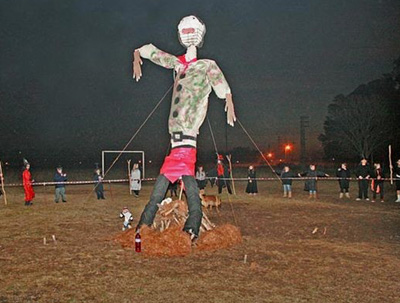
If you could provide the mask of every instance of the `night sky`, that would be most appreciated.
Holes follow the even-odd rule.
[[[69,149],[99,154],[102,149],[121,149],[127,142],[172,83],[172,72],[144,60],[143,77],[139,83],[133,82],[131,67],[132,51],[143,44],[152,43],[161,49],[176,55],[185,53],[177,38],[176,26],[183,16],[195,14],[205,22],[207,29],[204,46],[198,51],[198,57],[214,59],[222,69],[231,87],[238,117],[262,149],[274,148],[279,135],[283,141],[299,142],[299,116],[310,115],[309,149],[318,149],[317,137],[321,132],[328,105],[337,94],[349,94],[359,85],[374,80],[391,71],[393,60],[400,56],[400,0],[360,0],[332,1],[310,0],[182,1],[114,1],[96,0],[10,1],[0,0],[0,7],[0,132],[3,138],[0,142],[0,156],[17,150],[31,158],[38,152],[48,151],[67,158]],[[168,147],[167,121],[170,99],[169,95],[129,148],[164,156]],[[220,150],[225,148],[225,115],[222,102],[212,92],[209,108],[209,116]],[[252,145],[237,124],[234,129],[228,128],[228,147]],[[213,145],[207,123],[202,126],[199,142],[200,150],[211,150]]]

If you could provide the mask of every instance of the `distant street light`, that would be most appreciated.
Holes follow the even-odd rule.
[[[286,144],[284,148],[284,158],[286,163],[287,157],[287,153],[289,153],[292,149],[292,145],[288,144]]]

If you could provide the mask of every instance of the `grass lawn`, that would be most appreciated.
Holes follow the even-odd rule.
[[[400,205],[394,203],[394,191],[388,183],[386,203],[355,201],[356,183],[351,184],[351,200],[339,199],[337,182],[319,181],[319,200],[309,200],[306,193],[302,191],[303,183],[297,180],[294,185],[294,196],[291,200],[282,198],[279,182],[259,182],[259,196],[249,196],[244,193],[245,183],[236,183],[237,195],[228,197],[224,192],[221,214],[213,213],[209,217],[215,224],[234,223],[234,213],[243,236],[243,244],[214,252],[193,251],[189,256],[169,258],[146,257],[129,249],[123,249],[111,240],[121,231],[122,221],[118,216],[123,206],[128,206],[133,213],[136,223],[154,183],[146,183],[138,198],[130,197],[127,185],[105,185],[106,201],[96,201],[91,186],[67,186],[68,203],[53,203],[54,187],[37,187],[33,207],[24,207],[22,188],[8,188],[8,206],[0,198],[0,302],[230,302],[400,302]],[[216,194],[216,187],[208,189],[208,194]],[[46,236],[47,246],[42,242]],[[247,254],[247,263],[242,262]],[[58,242],[52,241],[53,234]]]

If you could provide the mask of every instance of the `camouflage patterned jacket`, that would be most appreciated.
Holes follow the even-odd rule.
[[[207,112],[208,104],[208,97],[213,88],[218,98],[225,99],[227,94],[231,93],[230,88],[222,72],[214,60],[205,59],[193,60],[187,64],[183,56],[179,57],[172,55],[160,50],[151,44],[147,44],[139,49],[141,57],[151,60],[153,63],[169,69],[174,69],[176,74],[173,91],[169,120],[169,132],[171,135],[171,141],[172,147],[176,147],[186,145],[196,147],[196,138],[199,132],[200,127],[204,121]]]

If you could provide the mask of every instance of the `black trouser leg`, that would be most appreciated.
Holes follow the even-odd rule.
[[[218,187],[218,194],[221,194],[222,193],[223,183],[225,181],[218,179],[217,181],[218,185],[217,183]]]
[[[362,180],[363,186],[363,190],[364,198],[367,199],[368,197],[368,180]]]
[[[158,211],[158,205],[164,198],[169,185],[169,180],[163,175],[159,175],[154,186],[153,191],[151,195],[150,200],[145,207],[141,215],[137,228],[144,224],[148,225],[152,224],[157,211]]]
[[[184,231],[192,230],[192,232],[198,237],[201,224],[202,216],[201,201],[199,195],[199,190],[195,178],[192,176],[182,176],[182,178],[185,188],[187,199],[189,214],[188,218],[185,223],[184,227]]]
[[[375,185],[378,186],[379,184],[380,192],[380,197],[382,201],[384,198],[384,183],[382,182],[379,183]],[[376,190],[375,191],[376,193]]]
[[[358,181],[359,185],[359,197],[360,199],[365,198],[365,199],[368,198],[368,180],[363,179]]]
[[[229,194],[232,194],[231,185],[230,187],[230,182],[225,180],[226,186]],[[253,191],[252,192],[253,194]]]

